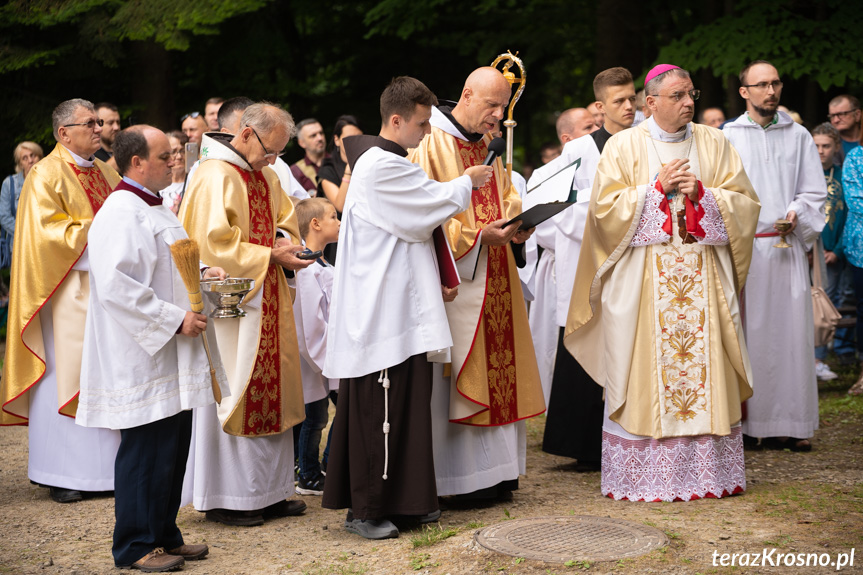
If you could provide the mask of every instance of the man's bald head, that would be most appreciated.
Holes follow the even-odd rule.
[[[456,120],[469,132],[484,134],[496,129],[497,124],[502,120],[511,95],[511,86],[500,71],[492,67],[483,67],[475,70],[468,76],[458,102],[452,113]]]
[[[478,91],[484,92],[497,90],[510,92],[510,85],[501,72],[494,67],[486,66],[474,70],[466,79],[462,94],[463,98],[465,90]]]
[[[561,144],[565,144],[570,141],[592,132],[599,128],[596,124],[593,116],[586,108],[571,108],[561,113],[556,123],[557,134]]]

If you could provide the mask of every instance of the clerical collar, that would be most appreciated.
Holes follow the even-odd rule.
[[[91,156],[88,160],[76,154],[67,148],[68,147],[63,146],[69,153],[78,166],[81,167],[90,168],[94,166],[95,160],[95,156]]]
[[[692,136],[692,132],[691,127],[691,123],[687,123],[685,127],[679,131],[674,133],[670,133],[663,130],[658,126],[653,115],[647,121],[647,126],[652,138],[663,142],[676,143],[684,141]]]
[[[361,135],[346,137],[342,139],[349,165],[353,171],[356,163],[361,156],[372,147],[376,147],[404,158],[409,153],[401,146],[395,142],[380,136]]]
[[[161,197],[144,187],[139,183],[129,178],[124,176],[115,188],[117,190],[124,190],[134,194],[151,207],[162,206],[162,201]]]
[[[468,142],[477,142],[483,139],[483,134],[474,133],[470,132],[457,121],[452,114],[452,111],[456,104],[455,102],[443,100],[437,108],[453,125]]]
[[[748,109],[745,113],[746,118],[748,119],[750,123],[757,125],[765,130],[769,127],[778,123],[779,117],[778,111],[775,113],[773,118],[770,123],[765,126],[761,126],[758,122],[754,121],[749,114]]]
[[[137,182],[126,176],[122,176],[122,180],[128,184],[155,197],[159,197],[155,193],[151,191],[141,184]]]
[[[599,152],[602,153],[605,145],[612,135],[607,131],[604,126],[604,125],[597,130],[596,130],[590,134],[596,145]]]

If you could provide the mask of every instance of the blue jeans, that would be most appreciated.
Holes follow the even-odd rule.
[[[307,480],[317,476],[321,471],[320,463],[318,457],[322,431],[328,422],[328,405],[329,401],[327,397],[320,400],[305,404],[305,419],[302,424],[298,440],[298,453],[300,476]]]

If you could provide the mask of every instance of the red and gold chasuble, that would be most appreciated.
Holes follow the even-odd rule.
[[[488,414],[490,419],[487,425],[501,425],[517,420],[517,403],[515,338],[513,333],[512,296],[509,283],[510,271],[506,246],[488,246],[488,263],[486,279],[486,294],[482,308],[482,327],[485,337],[485,351],[489,390]],[[483,187],[472,190],[471,208],[478,228],[482,229],[487,225],[505,216],[497,190],[497,181],[494,174]],[[459,154],[464,169],[482,164],[487,154],[487,145],[484,139],[473,146],[457,139]]]
[[[27,424],[29,417],[29,391],[44,377],[46,354],[39,315],[50,299],[55,332],[67,334],[65,338],[54,338],[58,412],[74,418],[76,412],[84,325],[89,297],[88,273],[72,269],[85,250],[90,223],[120,178],[109,166],[97,160],[92,168],[79,167],[65,148],[58,144],[52,152],[35,166],[25,182],[19,203],[11,276],[9,317],[6,358],[0,392],[0,423],[7,425]]]
[[[261,307],[261,330],[255,364],[242,401],[242,436],[270,435],[281,431],[282,422],[281,403],[281,363],[280,358],[278,276],[280,272],[279,266],[272,264],[268,267],[264,282]],[[274,247],[275,233],[270,190],[265,178],[261,172],[248,172],[232,164],[240,174],[248,189],[249,207],[249,242],[256,245],[262,245],[270,248]]]

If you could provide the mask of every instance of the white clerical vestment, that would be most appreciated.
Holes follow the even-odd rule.
[[[568,200],[572,191],[577,191],[576,204],[564,210],[554,217],[538,225],[533,237],[543,249],[535,277],[535,299],[530,309],[529,319],[545,400],[548,406],[558,345],[559,328],[565,326],[587,211],[594,174],[600,153],[592,136],[587,135],[564,144],[561,155],[534,171],[528,184],[528,189],[535,189],[525,198],[524,210],[542,203]]]
[[[784,249],[771,247],[780,239],[774,236],[756,237],[743,301],[745,334],[753,364],[753,397],[747,401],[743,432],[754,437],[790,436],[796,438],[811,438],[819,424],[817,384],[814,359],[814,328],[807,253],[825,225],[824,205],[827,189],[817,151],[810,133],[783,112],[778,112],[775,122],[763,128],[744,114],[722,130],[737,150],[762,205],[756,234],[774,234],[773,224],[792,210],[797,213],[798,226],[787,238],[792,247]]]
[[[605,146],[597,170],[565,335],[565,345],[592,378],[605,388],[606,415],[603,427],[602,454],[602,493],[616,499],[655,501],[689,500],[707,496],[720,497],[746,489],[739,402],[751,395],[751,372],[740,320],[737,292],[745,280],[758,210],[757,200],[736,153],[715,129],[690,123],[676,135],[663,132],[652,118],[640,126],[614,135]],[[702,184],[694,203],[675,190],[664,190],[655,182],[661,166],[676,158],[688,158],[690,170]]]
[[[430,180],[422,169],[400,156],[375,146],[361,155],[356,163],[342,216],[339,240],[339,257],[336,264],[324,374],[331,378],[357,378],[397,365],[414,355],[448,349],[452,343],[441,293],[440,280],[432,237],[433,231],[441,222],[465,209],[470,200],[471,183],[467,175],[444,184]],[[368,293],[377,294],[373,305],[368,305]]]
[[[295,272],[296,284],[296,293],[294,303],[294,315],[301,361],[301,369],[303,384],[304,403],[308,404],[326,398],[332,388],[338,390],[338,380],[331,381],[322,374],[325,363],[330,303],[332,291],[334,268],[320,258],[309,267]]]
[[[485,364],[491,339],[479,325],[485,309],[483,303],[489,291],[495,291],[494,297],[506,291],[515,299],[521,297],[517,273],[505,272],[492,288],[487,288],[487,278],[492,274],[488,247],[482,244],[480,223],[467,232],[468,225],[457,219],[452,222],[450,242],[457,260],[462,280],[456,300],[446,305],[454,340],[452,376],[445,378],[442,366],[435,366],[432,399],[433,440],[438,494],[442,496],[470,493],[518,479],[519,475],[525,473],[526,447],[525,425],[513,411],[509,424],[489,424],[470,420],[481,406],[471,401],[460,405],[456,382],[470,381],[470,385],[489,390],[492,377],[482,370],[467,376],[463,369],[470,361]],[[470,142],[445,114],[435,107],[432,111],[432,132],[411,155],[434,178],[445,178],[463,172],[466,166],[456,150],[461,145],[469,155],[482,152],[482,143]],[[483,189],[490,188],[492,203],[497,199],[501,207],[497,217],[511,217],[521,210],[511,202],[520,200],[511,188],[500,160],[495,162],[495,177]],[[530,358],[519,357],[519,362],[509,359],[521,369],[522,381],[515,374],[516,368],[499,379],[519,388],[526,398],[539,399],[542,390],[533,379],[539,375],[529,365],[536,359],[531,349]],[[528,418],[542,412],[545,407],[525,401],[519,413]],[[532,348],[524,321],[524,330],[515,334],[520,340],[515,353]],[[501,333],[517,331],[513,323],[500,322]],[[482,344],[472,345],[477,333],[481,333]],[[494,398],[489,403],[494,409],[485,410],[486,415],[497,409]],[[512,305],[513,317],[519,311]],[[456,418],[469,424],[455,423]],[[474,214],[472,204],[468,213]]]
[[[87,429],[76,425],[74,418],[58,413],[58,391],[57,352],[55,348],[54,317],[54,304],[59,304],[57,312],[62,315],[63,304],[81,292],[80,284],[88,283],[89,267],[88,251],[85,247],[81,256],[74,264],[70,273],[53,296],[45,302],[38,314],[44,343],[45,370],[41,380],[30,390],[28,439],[29,445],[28,476],[30,480],[43,485],[93,492],[114,490],[114,462],[121,436],[117,431],[105,429]],[[95,161],[84,159],[64,148],[77,167],[87,169],[94,167]],[[76,337],[83,339],[83,331],[71,335],[72,341]],[[34,169],[28,179],[37,178],[40,174]],[[69,332],[63,331],[63,338],[69,340]],[[33,180],[33,186],[40,186],[39,180]],[[43,185],[49,186],[54,184],[46,181]],[[76,379],[76,374],[66,374]]]
[[[282,269],[269,262],[269,249],[277,232],[287,232],[296,237],[296,222],[292,206],[272,170],[254,171],[230,145],[230,134],[214,134],[205,138],[201,164],[189,183],[179,218],[201,246],[202,259],[210,257],[206,262],[223,268],[234,277],[256,277],[255,288],[242,303],[246,317],[212,320],[232,394],[218,406],[214,404],[194,409],[193,434],[184,486],[183,505],[193,500],[195,508],[202,511],[220,508],[240,511],[264,509],[294,494],[293,474],[294,458],[291,428],[304,417],[298,350],[291,303]]]
[[[79,425],[112,429],[128,429],[170,417],[181,411],[212,404],[214,400],[208,363],[201,338],[177,337],[177,331],[190,307],[187,291],[172,259],[170,245],[188,237],[176,216],[163,205],[151,207],[129,190],[118,188],[107,199],[93,221],[88,237],[91,258],[90,304],[86,322],[79,402],[76,420]],[[212,322],[208,322],[210,349],[223,397],[230,394],[212,328]]]

